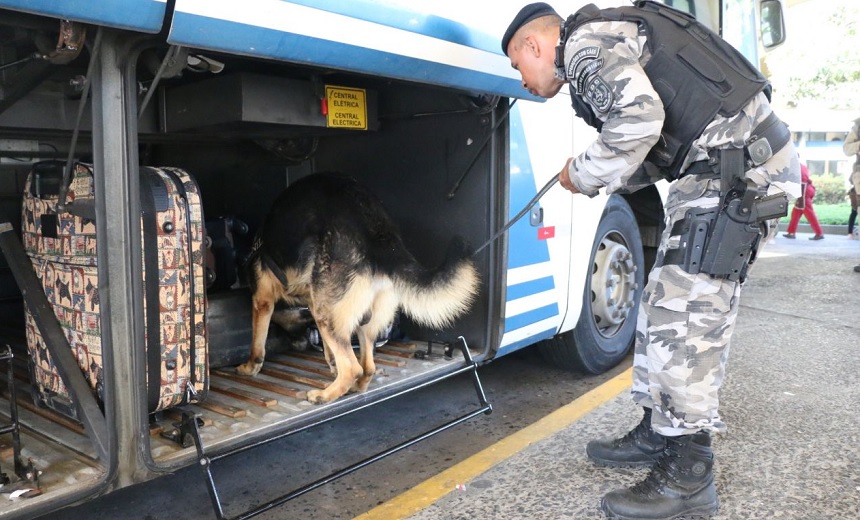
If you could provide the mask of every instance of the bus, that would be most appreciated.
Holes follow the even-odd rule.
[[[203,467],[215,514],[225,518],[211,468],[221,458],[320,425],[420,388],[432,388],[460,375],[474,378],[477,408],[427,433],[436,433],[492,410],[480,385],[479,366],[525,347],[540,349],[548,363],[586,373],[600,374],[626,359],[633,341],[639,299],[663,229],[663,187],[652,186],[628,195],[574,197],[557,186],[538,196],[566,160],[587,147],[595,133],[576,120],[564,93],[549,101],[530,96],[498,46],[501,32],[522,4],[508,1],[470,4],[359,0],[247,0],[241,3],[200,0],[0,0],[0,349],[0,433],[9,438],[0,456],[4,496],[0,518],[30,518],[192,465]],[[430,330],[401,316],[390,335],[377,342],[377,364],[383,367],[367,391],[318,406],[304,400],[307,390],[326,380],[311,325],[302,337],[311,349],[298,355],[273,325],[269,345],[271,370],[253,378],[236,375],[234,367],[247,359],[251,333],[251,301],[239,266],[276,195],[293,181],[325,170],[351,174],[378,195],[401,230],[407,247],[428,266],[441,261],[454,234],[483,247],[473,258],[481,277],[480,293],[469,313],[442,331]],[[188,394],[182,404],[151,411],[149,370],[166,357],[148,358],[144,240],[140,223],[145,189],[140,176],[155,167],[184,172],[198,185],[205,237],[200,252],[217,265],[197,294],[204,305],[199,333],[205,340],[206,396],[198,396],[191,381],[174,381]],[[23,199],[68,190],[69,176],[35,187],[46,164],[68,175],[81,164],[90,173],[91,196],[55,206],[41,222],[79,222],[94,233],[86,245],[97,284],[86,289],[99,301],[74,300],[67,286],[54,295],[73,303],[59,311],[42,285],[46,265],[27,256],[23,246]],[[780,0],[667,0],[727,34],[756,64],[761,51],[784,40]],[[33,374],[47,352],[68,396],[36,386]],[[98,382],[87,379],[90,349],[99,351]],[[355,110],[346,116],[331,101],[348,94]],[[27,343],[30,326],[42,333],[43,352]],[[98,333],[84,342],[75,326],[84,320]],[[312,485],[286,492],[268,507],[312,489]],[[420,435],[379,455],[388,455],[426,436]],[[500,233],[521,212],[524,216]]]

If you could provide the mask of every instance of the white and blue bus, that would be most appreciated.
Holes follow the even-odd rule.
[[[0,502],[0,517],[32,517],[194,464],[204,464],[265,441],[298,432],[383,400],[466,373],[475,378],[479,409],[442,427],[490,411],[477,377],[478,366],[522,348],[536,346],[551,364],[588,373],[602,373],[626,359],[633,341],[638,302],[660,235],[663,217],[661,189],[653,186],[629,195],[574,197],[557,186],[527,206],[570,156],[584,149],[595,135],[576,120],[565,93],[549,101],[530,97],[499,47],[500,34],[523,2],[422,2],[359,0],[0,0],[0,243],[0,338],[10,349],[9,372],[0,382],[0,426],[8,418],[16,449],[0,452],[0,463],[19,497]],[[326,376],[301,373],[313,362],[301,359],[276,371],[292,374],[291,380],[261,373],[252,384],[230,372],[247,355],[250,338],[250,299],[242,279],[209,290],[207,316],[211,386],[207,401],[153,414],[148,414],[144,336],[139,170],[142,165],[183,167],[199,182],[206,218],[233,223],[231,248],[236,264],[276,195],[294,180],[325,170],[353,174],[382,199],[415,256],[430,266],[441,261],[451,236],[460,235],[476,246],[491,242],[474,257],[482,279],[480,296],[469,314],[444,331],[428,330],[402,317],[388,343],[377,347],[377,358],[387,362],[367,391],[315,407],[283,388],[301,389]],[[35,162],[70,159],[93,164],[104,380],[102,399],[76,394],[77,422],[35,405],[30,397],[23,309],[39,300],[19,279],[13,255],[20,232],[23,185]],[[754,62],[763,45],[782,41],[779,0],[677,0],[669,2],[734,35]],[[269,349],[277,360],[290,359],[274,332]],[[523,208],[527,214],[496,240],[489,239]],[[356,94],[348,110],[332,102],[345,92]],[[223,517],[213,477],[208,479],[217,515]],[[557,4],[560,14],[579,6]]]

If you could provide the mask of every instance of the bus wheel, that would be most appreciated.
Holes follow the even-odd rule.
[[[600,222],[592,249],[591,264],[584,290],[582,310],[576,327],[541,343],[539,347],[543,356],[551,363],[562,368],[593,374],[603,373],[618,364],[626,355],[634,341],[638,308],[644,286],[644,255],[638,227],[633,211],[622,197],[614,195],[608,201]]]

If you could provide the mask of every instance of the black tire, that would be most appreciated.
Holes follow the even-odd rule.
[[[617,365],[627,354],[634,341],[637,315],[645,278],[643,248],[636,219],[630,207],[622,197],[613,194],[605,207],[592,248],[591,259],[583,296],[583,308],[575,328],[540,343],[538,349],[547,361],[560,368],[599,375]]]

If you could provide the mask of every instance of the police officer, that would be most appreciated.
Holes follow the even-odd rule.
[[[857,118],[853,123],[852,127],[843,144],[843,150],[846,156],[853,156],[856,158],[850,179],[855,195],[860,192],[860,118]],[[860,273],[860,265],[855,265],[854,272]],[[860,235],[860,230],[854,232]]]
[[[654,2],[638,1],[632,6],[601,10],[589,4],[564,21],[547,3],[528,4],[517,14],[502,38],[502,49],[522,76],[523,87],[536,96],[553,97],[567,83],[575,112],[600,133],[583,154],[568,159],[558,177],[564,189],[594,197],[602,187],[608,193],[635,190],[663,178],[672,181],[665,204],[665,226],[654,267],[649,274],[638,316],[634,358],[632,397],[645,410],[641,423],[621,438],[590,441],[586,455],[595,463],[611,466],[651,466],[647,479],[628,489],[610,492],[602,499],[602,508],[609,518],[667,518],[709,516],[718,510],[710,434],[727,429],[718,412],[718,391],[722,382],[742,284],[767,227],[787,211],[788,199],[800,194],[799,164],[786,127],[771,111],[766,79],[733,48],[688,15]]]

